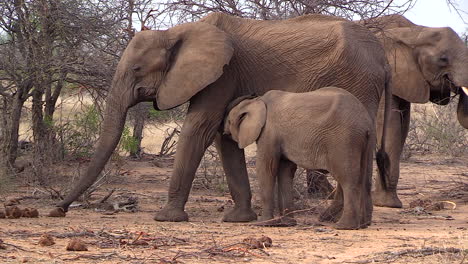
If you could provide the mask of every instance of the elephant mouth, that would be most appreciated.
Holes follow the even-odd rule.
[[[447,105],[451,100],[451,92],[457,93],[459,86],[458,88],[446,73],[445,75],[443,75],[440,81],[440,85],[436,86],[432,85],[429,81],[428,83],[430,87],[430,96],[429,100],[434,103],[440,105]]]

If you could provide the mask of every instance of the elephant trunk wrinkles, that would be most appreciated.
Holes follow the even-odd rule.
[[[467,129],[468,129],[468,87],[462,87],[460,92],[458,105],[457,110],[457,115],[460,125]]]
[[[86,191],[95,181],[111,156],[119,141],[124,127],[128,106],[126,106],[126,102],[122,102],[123,97],[119,98],[112,92],[107,99],[106,110],[98,144],[94,154],[89,164],[86,172],[80,179],[73,189],[63,201],[57,205],[67,211],[70,204]]]

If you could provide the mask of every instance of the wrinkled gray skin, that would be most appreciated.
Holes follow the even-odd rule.
[[[388,135],[385,145],[389,155],[391,165],[389,179],[385,184],[379,177],[376,181],[376,189],[373,197],[375,205],[389,207],[403,207],[397,195],[397,185],[400,173],[400,158],[408,132],[410,119],[411,103],[425,103],[430,102],[441,105],[449,104],[451,94],[458,95],[457,117],[461,126],[468,129],[468,95],[460,87],[468,87],[468,47],[451,28],[435,28],[419,26],[399,15],[391,15],[367,21],[360,21],[376,34],[384,46],[387,57],[392,69],[392,83],[393,95],[391,96],[392,112],[390,119]],[[382,133],[383,113],[383,101],[382,99],[377,124],[378,135]]]
[[[243,150],[238,149],[237,144],[219,132],[226,108],[230,101],[242,95],[253,94],[261,95],[272,89],[285,89],[291,92],[304,92],[331,85],[341,87],[352,93],[363,103],[370,115],[375,120],[380,99],[390,80],[390,70],[381,45],[377,38],[365,28],[354,23],[339,18],[317,15],[305,16],[282,21],[262,21],[243,19],[219,13],[213,13],[197,22],[183,24],[163,31],[143,31],[136,34],[127,47],[118,65],[107,101],[106,110],[99,143],[87,170],[73,189],[58,206],[65,211],[96,179],[114,150],[120,138],[128,109],[140,101],[153,101],[156,109],[163,110],[172,108],[189,101],[190,105],[179,138],[172,177],[170,182],[167,205],[154,217],[159,221],[187,221],[188,217],[185,208],[196,170],[207,147],[215,140],[223,165],[235,207],[224,216],[224,221],[240,222],[256,220],[256,215],[251,208],[251,195]]]
[[[366,109],[358,99],[345,90],[334,87],[326,87],[315,91],[304,93],[292,93],[280,91],[270,91],[258,98],[244,100],[231,109],[225,121],[224,132],[236,141],[241,149],[257,141],[257,152],[256,167],[263,207],[261,221],[270,225],[295,225],[295,220],[289,212],[293,211],[293,178],[297,166],[309,169],[323,169],[329,171],[338,182],[334,200],[329,208],[320,216],[321,220],[338,221],[336,225],[337,229],[355,229],[364,228],[371,224],[372,210],[371,188],[373,155],[375,146],[375,126]],[[276,181],[278,182],[280,212],[287,215],[282,218],[264,222],[273,218],[274,204],[273,193]]]

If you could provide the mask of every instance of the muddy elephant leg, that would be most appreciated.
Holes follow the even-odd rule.
[[[332,193],[334,188],[333,187],[329,182],[327,178],[327,171],[323,170],[306,170],[307,184],[307,189],[308,193],[318,198],[328,198],[332,197],[331,193]]]
[[[410,119],[410,103],[393,95],[392,102],[392,110],[390,118],[388,134],[386,146],[390,161],[390,175],[387,188],[385,188],[381,178],[377,175],[376,179],[375,190],[373,194],[373,203],[377,206],[397,208],[401,208],[402,204],[397,195],[397,186],[400,174],[400,158],[406,138],[408,134]],[[382,132],[381,120],[383,116],[381,113],[383,109],[379,109],[379,113],[377,125],[377,131],[379,136]],[[376,138],[380,140],[380,136]]]
[[[280,213],[283,217],[278,221],[280,221],[279,225],[284,226],[293,226],[297,224],[297,222],[294,218],[294,216],[291,212],[293,211],[293,180],[295,172],[297,168],[296,164],[293,163],[287,160],[281,160],[279,165],[278,174],[278,202]]]
[[[221,158],[229,189],[235,205],[233,209],[227,212],[223,217],[223,221],[228,222],[249,222],[257,219],[257,214],[251,209],[251,192],[245,160],[244,150],[238,148],[237,143],[225,136],[218,133],[215,140],[216,146]]]
[[[343,194],[343,190],[341,184],[337,183],[337,185],[335,191],[334,199],[331,204],[325,211],[321,213],[319,217],[319,221],[326,222],[337,222],[341,217],[343,210],[343,200],[344,202]]]

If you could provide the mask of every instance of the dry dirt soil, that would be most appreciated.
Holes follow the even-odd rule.
[[[186,208],[191,222],[174,223],[153,221],[153,214],[165,204],[167,197],[167,188],[172,169],[172,159],[161,160],[153,156],[147,156],[141,161],[126,161],[122,173],[91,196],[91,202],[96,204],[112,189],[116,189],[105,203],[91,208],[73,207],[64,218],[51,218],[46,216],[54,201],[31,187],[20,187],[16,192],[1,196],[2,203],[14,198],[20,198],[19,208],[34,207],[39,209],[41,216],[36,218],[0,219],[0,263],[243,263],[459,263],[468,263],[468,157],[450,159],[436,156],[416,156],[402,163],[402,176],[399,187],[399,194],[404,204],[403,209],[374,208],[373,223],[368,229],[351,231],[334,230],[331,224],[317,222],[318,213],[326,206],[327,201],[297,195],[299,208],[305,211],[297,216],[299,225],[292,227],[259,227],[246,223],[221,223],[223,212],[233,206],[229,194],[222,192],[223,188],[209,187],[199,183],[205,176],[200,168]],[[254,209],[260,214],[253,160],[248,165],[252,183]],[[81,239],[88,251],[67,251],[66,247],[72,239]],[[56,243],[50,246],[42,246],[39,242],[43,234],[49,234]],[[111,206],[119,202],[129,202],[128,210],[108,210]],[[272,239],[271,247],[266,243],[255,243],[262,235]],[[137,203],[136,212],[128,211]],[[260,249],[252,248],[252,244],[260,245]]]

